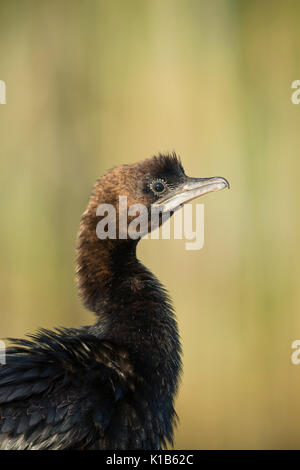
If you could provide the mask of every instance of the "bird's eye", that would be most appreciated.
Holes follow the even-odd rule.
[[[158,179],[151,182],[150,187],[154,193],[154,194],[159,195],[163,193],[166,190],[167,186],[167,185],[165,181],[161,179]]]

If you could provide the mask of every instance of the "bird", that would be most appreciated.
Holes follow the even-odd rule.
[[[110,169],[96,181],[81,220],[77,240],[76,272],[79,294],[84,306],[95,314],[95,323],[77,328],[40,329],[35,333],[21,339],[9,339],[11,343],[6,353],[6,364],[0,365],[0,450],[161,450],[173,445],[173,433],[178,421],[174,405],[182,369],[180,337],[175,313],[169,295],[156,276],[139,261],[136,253],[137,245],[142,236],[131,237],[124,235],[134,217],[128,217],[125,228],[116,216],[116,237],[97,236],[97,226],[108,212],[99,216],[99,207],[112,208],[111,214],[120,211],[120,195],[127,198],[128,206],[141,205],[151,211],[154,207],[159,213],[159,226],[164,222],[161,214],[169,212],[171,216],[182,205],[202,195],[229,187],[228,181],[223,177],[191,178],[186,175],[180,159],[174,152],[154,156],[133,164],[127,164]],[[150,233],[152,228],[149,217],[147,228]]]

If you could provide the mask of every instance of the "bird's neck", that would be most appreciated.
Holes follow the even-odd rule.
[[[98,240],[96,233],[96,221],[88,215],[84,215],[81,225],[78,240],[77,275],[80,294],[86,307],[97,314],[98,320],[96,324],[92,326],[92,331],[103,338],[125,346],[138,358],[137,362],[153,370],[158,366],[166,369],[165,375],[180,368],[180,346],[177,325],[170,301],[163,287],[154,275],[137,260],[136,253],[137,242],[133,240]],[[174,380],[178,373],[174,373],[174,377],[169,380]]]
[[[102,240],[98,239],[96,232],[96,220],[85,218],[81,225],[78,238],[77,255],[77,278],[80,296],[85,307],[98,314],[103,310],[107,310],[111,304],[114,297],[117,280],[122,281],[121,275],[124,270],[136,264],[135,246],[131,241],[123,240],[112,240],[108,239]]]
[[[108,315],[116,317],[125,316],[131,311],[138,312],[142,304],[144,312],[153,309],[153,305],[159,303],[167,309],[169,301],[162,286],[152,273],[137,259],[136,254],[137,240],[127,239],[128,240],[112,239],[99,240],[96,233],[97,218],[93,211],[89,210],[83,215],[78,236],[77,255],[77,278],[80,296],[85,307],[94,312],[99,316]]]

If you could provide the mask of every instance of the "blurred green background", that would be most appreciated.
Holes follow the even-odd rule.
[[[22,336],[40,327],[77,326],[93,322],[93,315],[80,306],[74,281],[75,240],[79,221],[95,179],[111,166],[138,161],[155,153],[175,150],[181,155],[187,174],[194,176],[225,176],[231,181],[232,190],[210,195],[200,201],[205,203],[205,247],[198,252],[185,250],[184,241],[148,240],[140,242],[138,254],[168,288],[176,307],[184,349],[184,372],[177,403],[180,424],[176,433],[175,448],[300,448],[300,367],[291,363],[291,342],[300,337],[299,174],[299,143],[300,107],[291,103],[291,81],[300,79],[299,2],[219,0],[74,0],[32,1],[0,0],[0,77],[7,85],[7,105],[0,105],[0,220],[0,337]]]

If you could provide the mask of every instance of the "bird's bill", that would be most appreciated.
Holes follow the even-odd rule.
[[[230,187],[229,182],[225,178],[221,177],[212,177],[208,178],[189,178],[181,185],[174,190],[171,190],[166,196],[161,198],[153,204],[153,207],[159,209],[159,211],[164,212],[174,211],[176,209],[180,206],[196,198],[204,195],[210,192],[214,192],[219,191],[227,187],[229,189]]]

